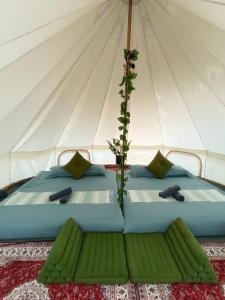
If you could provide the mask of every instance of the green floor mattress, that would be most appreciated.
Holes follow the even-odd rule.
[[[69,218],[63,226],[58,235],[47,260],[42,269],[38,280],[43,283],[61,283],[72,282],[88,284],[121,284],[130,281],[134,283],[160,283],[185,282],[216,283],[217,279],[216,275],[206,255],[186,224],[180,219],[178,219],[170,225],[165,233],[134,233],[124,234],[120,233],[82,232],[80,228],[73,219]]]
[[[61,283],[72,282],[92,284],[97,283],[105,284],[124,283],[128,282],[128,273],[125,252],[123,234],[121,233],[99,233],[91,232],[83,233],[75,222],[70,218],[64,225],[57,237],[53,247],[39,277],[39,281],[45,283]]]

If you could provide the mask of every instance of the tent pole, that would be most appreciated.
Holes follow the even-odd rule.
[[[132,0],[129,0],[128,18],[128,22],[127,37],[127,49],[130,50],[131,44],[131,31],[132,15]]]
[[[126,125],[124,125],[123,133],[122,150],[121,172],[121,179],[120,177],[121,182],[121,186],[120,193],[119,197],[120,197],[121,206],[123,206],[124,193],[125,181],[125,175],[126,159],[125,141],[127,142],[127,138]],[[131,43],[131,32],[132,12],[132,0],[129,0],[128,17],[127,39],[127,50],[130,51]],[[123,113],[125,117],[127,114],[130,96],[128,92],[128,86],[127,79],[125,81],[125,93],[124,101],[125,107]],[[130,60],[129,55],[127,60],[126,58],[126,63],[124,66],[124,74],[125,78],[127,78],[130,69]]]

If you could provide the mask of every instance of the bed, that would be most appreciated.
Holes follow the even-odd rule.
[[[50,172],[46,171],[42,171],[38,175],[15,191],[12,195],[2,202],[0,206],[0,240],[25,239],[47,239],[54,238],[65,221],[70,217],[74,218],[84,231],[122,231],[124,227],[124,221],[121,209],[117,200],[117,190],[115,176],[115,172],[106,169],[105,176],[85,176],[78,180],[75,180],[71,177],[66,177],[48,178]],[[46,197],[51,193],[58,191],[71,186],[73,193],[83,193],[84,197],[80,197],[82,201],[70,201],[66,204],[60,204],[56,202],[52,203],[45,200],[43,203],[43,197],[40,197],[44,192]],[[103,193],[103,197],[96,197],[102,201],[95,201],[88,203],[85,199],[88,194],[89,199],[94,197],[92,193]],[[24,200],[20,203],[15,203],[20,199],[26,199],[24,195],[33,199],[41,199],[32,205],[28,203]],[[105,194],[107,194],[107,199],[104,201]]]
[[[127,186],[128,194],[124,200],[124,210],[125,226],[124,230],[126,233],[131,232],[141,233],[148,232],[164,232],[169,224],[178,217],[182,218],[192,230],[195,236],[220,236],[225,235],[225,192],[188,172],[185,176],[177,177],[170,177],[162,179],[142,177],[134,178],[128,173],[129,180]],[[186,198],[184,202],[177,201],[173,198],[164,199],[158,196],[158,192],[176,184],[181,187],[181,192]]]

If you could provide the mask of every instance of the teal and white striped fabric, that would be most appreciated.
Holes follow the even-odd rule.
[[[31,193],[21,192],[17,192],[9,198],[1,202],[1,205],[21,205],[44,204],[52,204],[52,205],[61,203],[58,201],[60,200],[53,201],[49,201],[49,195],[53,193],[51,192],[45,192]],[[104,204],[111,203],[112,201],[113,191],[111,190],[107,190],[105,191],[79,191],[73,192],[69,199],[67,203],[70,204]]]
[[[225,194],[217,190],[213,189],[202,189],[200,190],[181,190],[180,192],[185,198],[185,202],[225,202]],[[131,202],[172,202],[176,201],[173,197],[163,198],[159,196],[159,194],[160,190],[130,190],[128,191],[130,198]]]
[[[69,200],[69,203],[91,204],[99,204],[110,203],[112,202],[113,192],[112,190],[108,190],[104,191],[77,191],[72,193],[72,195]]]

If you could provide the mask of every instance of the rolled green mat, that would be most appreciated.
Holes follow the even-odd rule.
[[[71,260],[73,249],[74,248],[76,248],[75,241],[76,233],[76,229],[75,231],[73,227],[71,234],[67,244],[61,260],[60,261],[56,266],[56,270],[58,270],[62,272],[63,276],[70,276],[68,269],[73,263],[72,258]]]
[[[213,268],[210,261],[209,262],[208,268],[210,269],[205,272],[206,274],[207,279],[208,277],[209,282],[213,283],[217,283],[218,282],[218,278],[216,273]]]
[[[62,282],[66,282],[66,276],[63,275],[62,272],[56,270],[54,271],[53,271],[49,274],[46,273],[43,275],[47,276],[48,274],[48,282],[51,281],[51,283],[55,283],[60,282],[60,283]]]
[[[186,258],[186,259],[189,263],[193,269],[194,270],[197,272],[199,271],[203,271],[203,266],[199,265],[199,263],[198,263],[193,255],[192,251],[191,251],[179,230],[178,229],[175,223],[173,223],[170,227],[170,229],[173,233],[174,235],[178,245],[180,246],[181,250]]]
[[[67,277],[58,277],[57,280],[59,283],[67,283],[68,282],[66,278]]]
[[[62,272],[63,270],[63,266],[61,264],[57,264],[56,266],[55,264],[55,270]]]
[[[43,269],[40,274],[40,276],[43,276],[48,277],[52,275],[52,271],[49,271],[45,269]]]
[[[65,223],[58,234],[51,251],[50,252],[48,259],[52,264],[58,264],[60,261],[62,257],[66,247],[72,231],[74,227],[75,223],[73,219],[71,218],[69,218]]]
[[[65,282],[68,283],[74,283],[75,282],[73,277],[65,277]]]
[[[71,281],[74,282],[75,280],[75,273],[77,268],[78,260],[77,261],[76,265],[74,264],[71,271],[71,277],[72,275]]]
[[[176,257],[180,265],[179,267],[184,269],[184,273],[186,273],[190,275],[191,276],[195,276],[198,274],[195,271],[186,259],[186,258],[181,250],[173,233],[171,228],[169,228],[167,232],[168,238],[169,238],[171,242],[173,247],[172,252],[173,257]]]
[[[214,272],[207,273],[207,277],[209,281],[209,282],[214,283],[218,283],[218,279],[217,274],[213,271]]]
[[[73,278],[74,271],[74,267],[76,267],[81,245],[83,238],[83,234],[80,229],[78,225],[75,224],[73,229],[72,230],[70,237],[67,244],[62,258],[59,264],[57,264],[56,269],[61,271],[63,276],[68,277],[71,281]]]
[[[62,272],[64,276],[71,278],[72,275],[73,277],[73,269],[74,265],[76,267],[80,251],[81,246],[83,239],[83,234],[78,226],[77,227],[76,223],[72,231],[70,239],[65,249],[65,250],[64,254],[60,263],[60,265],[62,268]]]
[[[190,279],[189,282],[193,283],[197,283],[202,282],[202,281],[203,280],[198,277],[192,277],[191,281]]]
[[[55,281],[57,277],[59,282],[63,282],[67,280],[68,278],[68,281],[72,281],[77,263],[78,258],[83,237],[83,233],[81,231],[79,227],[74,221],[69,219],[65,224],[64,226],[63,226],[65,230],[66,224],[68,228],[68,223],[70,223],[70,233],[67,237],[66,243],[64,243],[63,248],[64,246],[64,251],[61,255],[59,262],[55,265],[51,263],[49,259],[47,261],[44,270],[51,270],[52,272],[49,280],[53,280]],[[53,245],[53,252],[55,251],[55,247]],[[56,240],[57,242],[59,241],[58,236]],[[61,235],[62,231],[60,231]],[[68,230],[65,231],[68,232]],[[59,247],[59,245],[56,246]]]
[[[183,281],[184,282],[190,283],[193,282],[191,283],[195,282],[199,282],[199,278],[195,276],[186,276],[185,280],[184,278]]]
[[[192,253],[198,263],[204,266],[209,264],[209,262],[208,258],[204,252],[201,246],[195,238],[190,230],[186,224],[179,218],[177,219],[176,219],[175,223],[178,229],[182,235],[186,242],[189,248],[192,252]]]
[[[64,281],[63,281],[56,277],[57,278],[53,277],[49,277],[47,280],[47,283],[51,284],[52,283],[64,283]]]
[[[61,277],[62,275],[60,271],[55,270],[53,271],[52,272],[52,276],[55,277]]]
[[[178,256],[173,254],[174,250],[174,248],[171,240],[168,235],[168,234],[169,233],[165,234],[165,238],[168,245],[170,249],[171,254],[173,257],[179,270],[183,280],[184,282],[184,277],[185,279],[188,275],[182,266],[182,263],[181,265],[180,260]]]
[[[45,275],[40,275],[38,279],[38,281],[42,283],[46,283],[48,278],[49,277],[43,276]]]
[[[45,269],[49,271],[51,271],[55,270],[56,266],[57,265],[51,264],[51,263],[47,261],[45,264]]]
[[[61,261],[64,262],[65,258],[63,260],[64,254],[64,252],[68,254],[68,250],[66,251],[69,243],[70,250],[71,248],[71,241],[73,241],[74,237],[74,231],[78,230],[77,231],[81,234],[81,232],[78,225],[74,222],[72,218],[69,218],[65,223],[61,229],[56,239],[48,257],[48,258],[43,267],[39,277],[42,278],[47,277],[51,278],[48,280],[55,280],[55,276],[52,275],[52,270],[53,272],[55,271],[54,275],[58,275],[57,276],[59,280],[65,274],[62,274],[63,268],[64,270],[64,265],[61,266],[60,263]],[[72,277],[67,275],[63,277]],[[43,273],[44,277],[40,277]],[[69,263],[74,263],[70,261],[69,261]],[[62,273],[56,273],[60,271]],[[72,238],[71,240],[71,236],[72,234]]]
[[[60,276],[54,276],[52,275],[48,277],[47,282],[48,283],[66,283],[67,281],[66,282],[66,277]]]
[[[207,278],[207,276],[206,272],[199,272],[198,275],[199,278],[203,279]]]
[[[216,275],[207,256],[204,252],[201,246],[195,238],[190,230],[186,224],[179,218],[175,221],[175,223],[176,227],[180,233],[187,244],[187,245],[191,251],[196,261],[197,261],[203,266],[203,270],[200,272],[204,272],[206,273],[206,277],[202,278],[202,275],[201,278],[202,282],[209,282],[216,283],[218,280]],[[195,275],[191,275],[193,276],[192,280],[194,280],[193,282],[198,281],[198,283],[200,279],[195,277],[197,276]],[[173,229],[174,227],[174,223],[169,226],[169,230],[171,226]],[[207,272],[204,271],[206,270]],[[185,274],[184,275],[186,278]]]
[[[206,267],[206,264],[203,268],[203,271],[207,273],[213,272],[211,271],[213,270],[210,260],[209,263]]]
[[[42,268],[42,269],[39,276],[38,281],[41,275],[43,275],[47,277],[51,275],[53,270],[55,269],[53,264],[52,264],[47,260]]]
[[[47,280],[43,283],[57,283],[57,279],[55,277],[51,276],[47,277]]]

